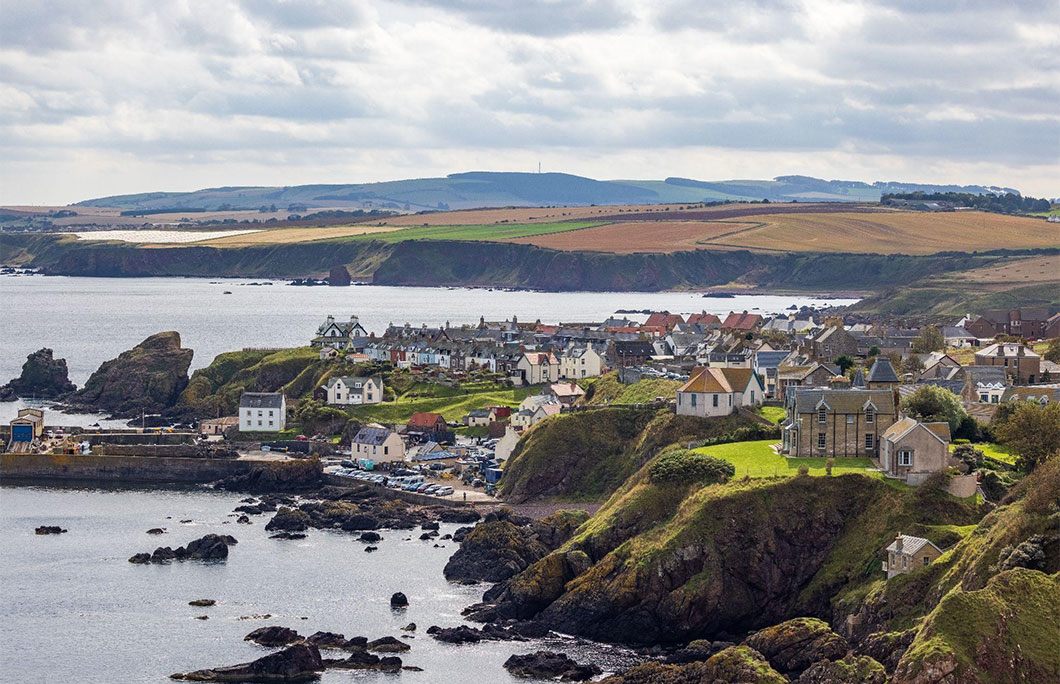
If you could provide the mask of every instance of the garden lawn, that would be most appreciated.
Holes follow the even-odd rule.
[[[984,456],[1009,465],[1015,465],[1016,461],[1016,456],[1012,454],[1004,447],[995,443],[973,443],[971,446],[983,452]],[[951,445],[951,451],[957,445]]]
[[[420,412],[440,413],[448,421],[460,421],[470,410],[495,405],[516,407],[528,395],[539,390],[539,388],[518,388],[512,389],[494,388],[485,390],[460,393],[457,389],[452,395],[442,396],[414,397],[404,396],[398,397],[395,401],[379,404],[353,407],[350,412],[352,416],[366,422],[395,423],[406,423],[412,414]]]
[[[759,409],[759,414],[774,424],[780,424],[786,417],[786,412],[783,407],[769,406],[761,406]]]
[[[738,442],[701,447],[694,451],[725,460],[733,464],[736,469],[735,477],[765,478],[777,476],[796,476],[801,465],[808,467],[810,476],[825,476],[826,458],[788,458],[773,451],[770,446],[777,443],[777,439]],[[834,475],[849,473],[860,473],[880,477],[879,473],[866,471],[873,466],[872,461],[867,458],[836,457],[832,471]]]

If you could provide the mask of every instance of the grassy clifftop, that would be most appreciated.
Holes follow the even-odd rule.
[[[603,500],[661,449],[672,444],[719,437],[750,423],[741,417],[705,419],[674,415],[670,410],[644,409],[603,409],[555,416],[537,425],[526,434],[507,463],[500,493],[509,501],[550,500],[587,502]]]

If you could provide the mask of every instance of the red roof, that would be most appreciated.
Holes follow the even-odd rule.
[[[407,425],[411,428],[415,428],[434,429],[438,427],[444,427],[446,423],[444,418],[441,414],[424,412],[425,413],[414,413],[409,419]]]
[[[722,325],[723,328],[737,330],[753,330],[761,324],[763,317],[758,314],[751,314],[746,312],[740,313],[730,312]]]
[[[666,330],[670,330],[676,325],[684,322],[683,317],[677,314],[671,314],[665,311],[663,312],[655,312],[649,315],[642,327],[660,327]]]
[[[716,326],[720,326],[722,322],[720,318],[716,315],[711,313],[701,312],[703,313],[694,313],[689,316],[687,323],[691,325]]]

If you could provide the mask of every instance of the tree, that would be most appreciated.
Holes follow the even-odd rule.
[[[867,356],[870,357],[874,357],[878,356],[881,352],[880,347],[874,345],[869,348]]]
[[[924,365],[920,358],[915,355],[911,355],[902,362],[901,366],[902,372],[916,374],[924,369]]]
[[[307,397],[299,403],[295,411],[295,416],[302,426],[305,433],[312,434],[318,433],[333,434],[344,426],[350,417],[342,410],[328,406],[321,402]]]
[[[1017,464],[1023,471],[1029,471],[1060,451],[1060,403],[1052,402],[1044,405],[1030,401],[1020,401],[1001,423],[994,427],[994,434],[1001,443],[1018,456]]]
[[[1044,354],[1044,358],[1048,361],[1056,363],[1060,363],[1060,336],[1049,341],[1047,348]]]
[[[938,351],[945,349],[945,340],[938,327],[932,325],[928,325],[921,329],[920,334],[912,342],[912,352],[920,354]]]
[[[841,375],[845,375],[849,369],[855,365],[854,359],[847,355],[841,355],[835,359],[835,364],[839,367]]]
[[[967,416],[966,412],[958,396],[944,388],[932,385],[923,385],[916,390],[902,401],[902,406],[907,414],[919,420],[927,422],[948,422],[951,432],[955,432]]]

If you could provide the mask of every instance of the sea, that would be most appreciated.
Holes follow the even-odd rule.
[[[460,610],[480,599],[483,588],[447,584],[441,571],[454,545],[420,541],[418,533],[385,531],[377,553],[367,554],[351,534],[312,530],[304,541],[273,541],[264,530],[265,516],[248,526],[235,524],[231,513],[240,496],[206,489],[75,488],[0,484],[0,682],[164,682],[171,673],[249,661],[268,652],[242,639],[260,625],[286,625],[305,635],[320,630],[372,638],[408,635],[399,628],[413,621],[418,625],[404,663],[424,668],[422,672],[402,672],[402,681],[487,683],[514,681],[501,666],[511,654],[550,648],[611,669],[629,656],[609,646],[573,641],[516,643],[494,642],[460,646],[439,643],[424,634],[428,626],[461,624]],[[368,330],[380,333],[390,324],[456,325],[517,317],[522,321],[599,321],[620,310],[781,312],[792,306],[842,305],[854,301],[834,298],[752,295],[708,299],[695,292],[554,293],[456,288],[343,287],[295,287],[279,281],[151,278],[102,279],[34,276],[0,276],[0,383],[18,375],[27,354],[46,346],[68,362],[71,380],[80,386],[101,363],[159,331],[176,330],[195,353],[193,368],[205,366],[220,352],[250,347],[288,347],[306,344],[327,314],[343,319],[356,314]],[[163,545],[178,546],[209,532],[233,534],[239,541],[224,564],[190,562],[144,566],[127,563],[128,556]],[[47,413],[48,424],[121,426],[100,415]],[[322,682],[393,681],[395,675],[335,670],[323,675]],[[42,404],[30,400],[0,404],[0,420],[9,420],[21,406]],[[409,595],[410,607],[392,612],[388,597],[397,590]],[[70,531],[58,536],[35,536],[35,526],[56,524]],[[187,601],[200,598],[217,599],[214,608],[192,608]],[[152,527],[168,528],[163,537],[145,534]]]

